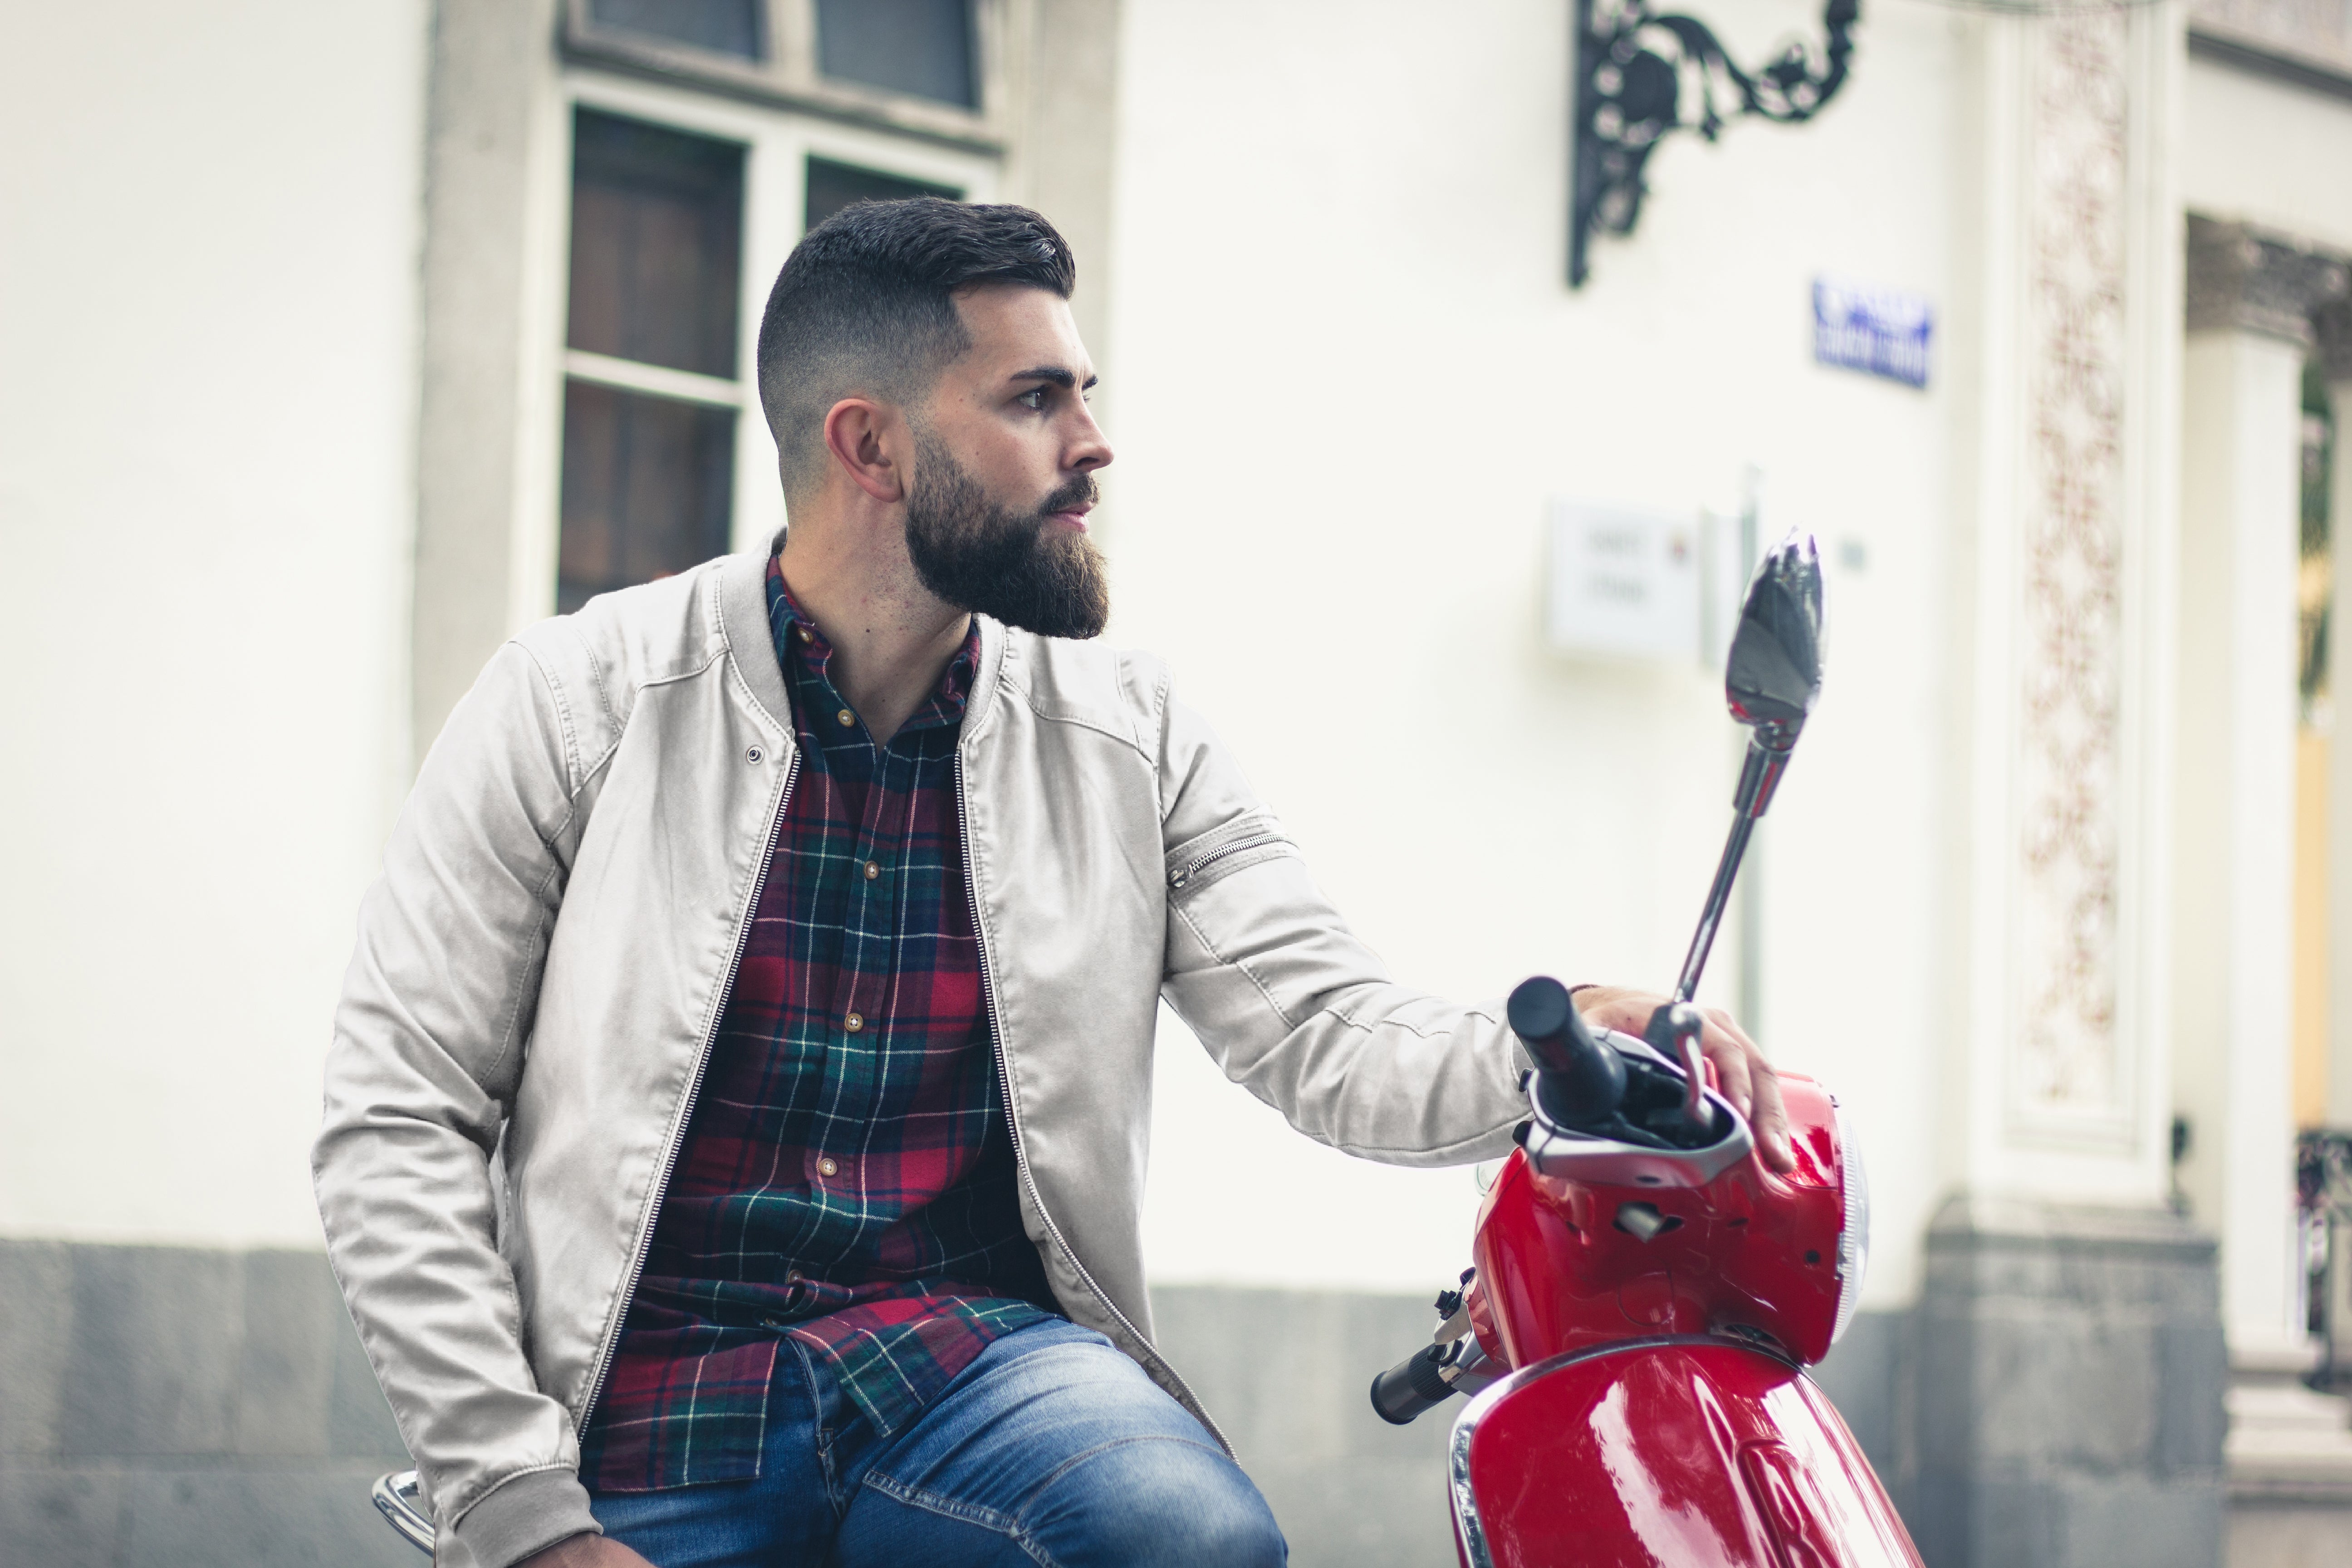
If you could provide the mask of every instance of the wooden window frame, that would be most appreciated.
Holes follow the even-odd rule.
[[[974,0],[975,85],[981,106],[977,110],[824,76],[817,69],[815,0],[753,0],[762,7],[770,58],[755,61],[593,21],[589,0],[562,0],[561,47],[566,59],[819,116],[858,123],[982,153],[1002,153],[1009,141],[1008,38],[1025,19],[1029,0]]]

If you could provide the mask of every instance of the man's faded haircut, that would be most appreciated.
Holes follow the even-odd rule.
[[[1047,289],[1066,300],[1076,285],[1075,261],[1066,242],[1041,215],[1012,205],[970,205],[929,196],[851,205],[812,229],[790,254],[768,298],[758,339],[757,371],[761,402],[781,455],[786,496],[805,495],[822,477],[826,458],[823,426],[829,410],[845,396],[864,395],[907,408],[922,402],[945,367],[971,345],[952,300],[959,289],[1006,282]]]

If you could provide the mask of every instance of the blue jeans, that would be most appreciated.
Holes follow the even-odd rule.
[[[1020,1568],[1279,1567],[1287,1550],[1265,1500],[1205,1429],[1100,1334],[1055,1319],[998,1339],[909,1426],[877,1443],[828,1375],[787,1341],[771,1397],[760,1477],[646,1493],[596,1493],[591,1506],[606,1534],[663,1568],[853,1568],[946,1564]]]

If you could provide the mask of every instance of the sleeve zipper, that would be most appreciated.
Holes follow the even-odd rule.
[[[1244,851],[1289,842],[1285,836],[1276,832],[1267,831],[1245,837],[1197,856],[1174,870],[1169,877],[1169,887],[1171,891],[1181,890],[1200,873],[1219,861]]]

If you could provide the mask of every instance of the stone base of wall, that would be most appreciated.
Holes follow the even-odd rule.
[[[1909,1434],[1896,1422],[1897,1500],[1930,1568],[2097,1568],[2124,1562],[2146,1568],[2212,1568],[2222,1560],[2225,1509],[2222,1461],[2227,1372],[2213,1243],[2166,1212],[2077,1209],[1967,1196],[1948,1202],[1928,1233],[1923,1299],[1908,1334]]]
[[[2352,1562],[2352,1497],[2329,1497],[2300,1501],[2288,1499],[2232,1497],[2227,1525],[2227,1568],[2342,1568]]]
[[[2312,1353],[2241,1352],[2233,1356],[2225,1465],[2229,1498],[2228,1568],[2335,1568],[2352,1563],[2352,1402],[2342,1394],[2315,1392],[2304,1383],[2317,1363]]]
[[[368,1504],[367,1482],[407,1460],[320,1255],[0,1241],[0,1563],[42,1568],[422,1568]],[[1945,1211],[1929,1243],[1927,1297],[1916,1312],[1862,1315],[1817,1375],[1886,1481],[1933,1568],[2064,1568],[2117,1563],[2213,1568],[2223,1553],[2222,1394],[2225,1379],[2210,1247],[2166,1216],[2085,1215],[1958,1203]],[[1418,1297],[1192,1286],[1154,1292],[1161,1343],[1220,1421],[1286,1530],[1297,1568],[1429,1568],[1453,1560],[1443,1456],[1456,1403],[1401,1429],[1379,1421],[1365,1398],[1370,1378],[1426,1338],[1435,1315]],[[2242,1501],[2228,1513],[2228,1547],[2235,1568],[2352,1563],[2340,1535],[2346,1510],[2284,1496]]]
[[[423,1568],[424,1560],[393,1536],[366,1500],[371,1479],[408,1461],[320,1255],[0,1241],[0,1565],[50,1568]],[[1376,1418],[1366,1397],[1371,1378],[1426,1339],[1436,1320],[1427,1299],[1392,1295],[1189,1286],[1154,1292],[1160,1341],[1217,1418],[1283,1524],[1297,1568],[1432,1568],[1454,1561],[1443,1464],[1456,1401],[1401,1429]],[[1820,1375],[1875,1459],[1891,1457],[1903,1317],[1863,1315]]]
[[[320,1253],[104,1247],[0,1240],[0,1563],[42,1568],[420,1568],[424,1559],[392,1535],[368,1500],[373,1477],[407,1464],[404,1451]]]

